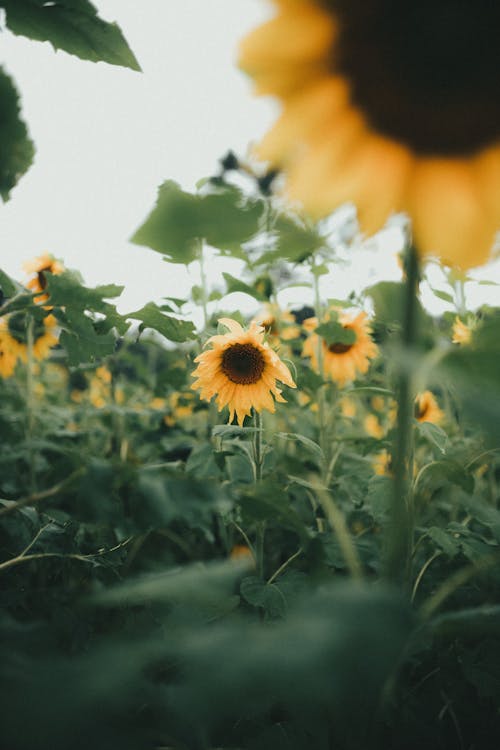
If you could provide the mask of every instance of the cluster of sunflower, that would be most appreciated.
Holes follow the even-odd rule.
[[[236,414],[238,424],[242,425],[245,417],[250,416],[252,408],[257,412],[264,410],[275,413],[275,402],[285,402],[278,381],[292,388],[297,387],[288,367],[265,338],[267,328],[271,330],[270,341],[276,341],[277,332],[272,330],[274,322],[260,314],[251,323],[247,331],[235,320],[223,318],[218,321],[229,332],[212,336],[206,343],[212,347],[195,358],[198,365],[193,374],[196,379],[191,388],[199,390],[201,398],[209,401],[215,396],[219,410],[228,405],[230,423]],[[377,356],[378,350],[370,335],[370,326],[365,312],[360,312],[355,317],[331,311],[338,319],[331,331],[328,327],[330,314],[321,328],[316,318],[309,318],[304,321],[303,328],[308,334],[302,349],[302,355],[309,358],[314,370],[341,387],[368,371],[371,360]],[[293,325],[285,330],[285,342],[299,337],[301,332],[298,326]],[[287,320],[292,317],[289,312],[284,316]]]
[[[277,353],[285,345],[285,354],[290,354],[286,347],[291,342],[299,340],[301,344],[301,355],[309,359],[312,369],[326,380],[343,389],[368,371],[371,363],[378,355],[379,349],[373,340],[370,322],[365,311],[352,314],[332,309],[324,317],[324,322],[320,325],[315,317],[306,318],[301,327],[295,324],[293,314],[289,312],[281,313],[275,305],[271,312],[268,307],[256,315],[246,331],[236,320],[221,318],[218,323],[228,331],[211,337],[205,344],[210,347],[194,359],[198,366],[192,374],[196,379],[191,388],[199,392],[202,399],[209,401],[214,397],[219,411],[228,406],[230,423],[236,417],[240,427],[253,410],[275,412],[275,402],[285,402],[279,382],[292,388],[296,386],[289,368]],[[375,396],[372,400],[373,411],[365,416],[364,425],[367,435],[380,440],[395,423],[396,404],[393,400],[388,407],[383,397]],[[414,413],[416,421],[439,424],[445,415],[432,392],[426,390],[416,395]],[[457,318],[453,331],[453,341],[457,343],[470,341],[470,329]],[[356,403],[346,395],[340,400],[341,414],[348,418],[356,415]],[[290,323],[281,340],[276,323],[281,318]],[[305,393],[300,400],[303,405],[311,402],[311,408],[317,409],[317,405]]]
[[[24,264],[24,269],[30,277],[25,284],[25,289],[33,294],[33,305],[29,308],[29,312],[22,310],[10,312],[0,317],[0,376],[7,378],[13,375],[18,361],[26,362],[31,350],[33,359],[40,360],[45,358],[53,347],[58,344],[58,332],[57,321],[50,311],[50,307],[44,304],[48,298],[44,291],[46,287],[46,273],[59,274],[64,271],[64,267],[59,261],[49,254],[44,254]]]

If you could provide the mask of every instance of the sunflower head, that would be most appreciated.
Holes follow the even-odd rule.
[[[32,276],[26,284],[27,288],[34,292],[42,292],[46,289],[47,283],[46,273],[50,273],[57,276],[65,271],[64,265],[50,254],[46,253],[24,263],[23,268],[26,272]],[[48,298],[48,294],[42,294],[35,297],[35,302],[45,302]]]
[[[311,331],[303,346],[303,356],[310,357],[314,371],[320,373],[320,361],[323,367],[323,375],[342,387],[359,375],[367,373],[371,360],[378,354],[378,348],[372,340],[370,335],[371,329],[365,312],[360,312],[355,317],[332,310],[321,325],[317,325],[316,319],[310,319],[304,322],[304,329]]]
[[[500,223],[500,99],[498,91],[500,4],[495,2],[436,0],[406,3],[387,0],[274,0],[277,15],[243,39],[239,64],[253,78],[257,93],[278,96],[282,104],[282,115],[260,145],[257,156],[286,171],[288,195],[316,216],[324,216],[348,200],[356,203],[362,228],[369,233],[380,229],[391,212],[405,210],[412,216],[415,242],[421,252],[436,255],[448,264],[466,268],[486,262]]]
[[[456,315],[452,330],[452,343],[464,345],[471,343],[472,333],[472,328],[460,320],[461,319]]]
[[[209,401],[215,396],[219,411],[228,405],[231,423],[236,413],[238,424],[242,425],[245,417],[250,415],[252,407],[257,413],[264,409],[272,412],[276,411],[274,400],[284,402],[281,390],[277,385],[277,380],[291,387],[296,387],[289,370],[264,340],[264,329],[254,322],[246,331],[238,322],[224,317],[218,321],[228,329],[227,333],[212,336],[206,344],[212,346],[196,357],[197,367],[192,374],[196,379],[191,388],[199,391],[202,399]]]
[[[440,424],[443,420],[445,415],[439,406],[435,397],[431,391],[427,390],[417,395],[415,402],[415,407],[414,411],[416,420],[420,422],[430,422],[436,424]]]
[[[12,376],[14,372],[17,360],[16,354],[11,345],[9,336],[5,335],[5,328],[3,319],[0,319],[0,377],[7,378]]]

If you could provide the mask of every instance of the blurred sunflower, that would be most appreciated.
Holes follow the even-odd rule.
[[[32,316],[33,326],[33,355],[38,361],[46,358],[50,350],[58,344],[57,322],[53,314],[45,315],[42,310],[37,309]],[[28,355],[28,335],[29,317],[23,312],[14,312],[5,317],[3,324],[3,337],[7,346],[16,358],[26,362]]]
[[[63,264],[50,254],[46,253],[24,263],[23,268],[26,273],[34,276],[26,283],[26,287],[33,292],[43,292],[47,285],[46,272],[56,275],[63,273],[65,269]],[[43,294],[35,297],[35,301],[40,303],[45,301],[49,298],[47,294]]]
[[[5,319],[0,319],[0,376],[4,378],[11,377],[14,371],[17,360],[16,354],[14,352],[10,343],[10,338],[6,333],[6,328]]]
[[[440,408],[435,397],[431,391],[427,390],[417,395],[415,402],[415,418],[420,422],[430,422],[438,425],[444,418],[445,414]]]
[[[459,344],[469,344],[471,340],[472,334],[472,328],[460,320],[460,318],[456,315],[452,330],[452,343]]]
[[[251,324],[249,329],[245,331],[239,323],[231,319],[223,318],[218,321],[228,329],[228,333],[212,336],[207,343],[212,345],[211,349],[203,352],[194,360],[199,364],[192,374],[197,380],[190,386],[194,390],[199,390],[201,398],[208,401],[215,395],[219,411],[228,405],[231,423],[236,413],[238,425],[242,426],[245,416],[249,416],[252,408],[259,413],[263,408],[271,412],[275,411],[274,399],[279,402],[285,402],[275,381],[280,381],[291,387],[296,387],[288,368],[264,340],[264,329],[255,323]]]
[[[257,93],[278,96],[282,102],[282,115],[257,149],[259,157],[288,172],[288,193],[316,217],[328,214],[341,203],[352,200],[357,204],[361,226],[370,233],[380,229],[391,212],[405,210],[412,216],[415,241],[421,253],[438,255],[445,263],[465,269],[487,261],[500,223],[500,98],[498,94],[500,3],[483,1],[479,6],[471,0],[425,0],[413,3],[379,0],[273,0],[277,15],[243,39],[239,64],[254,80]]]
[[[322,327],[318,326],[316,318],[304,322],[304,327],[311,332],[304,343],[302,355],[306,357],[310,357],[312,366],[317,373],[320,369],[319,362],[320,347],[322,347],[323,374],[341,387],[353,380],[360,374],[364,374],[369,370],[370,362],[378,353],[378,349],[370,336],[371,329],[365,312],[360,312],[353,318],[345,313],[338,314],[338,322],[344,331],[352,332],[352,343],[338,340],[326,339],[315,330],[321,331]]]

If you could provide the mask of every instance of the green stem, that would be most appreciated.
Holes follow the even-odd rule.
[[[262,478],[263,452],[262,437],[262,418],[260,413],[254,410],[254,419],[255,431],[253,437],[254,468],[254,478],[256,483],[260,482]]]
[[[201,298],[201,302],[203,314],[203,319],[204,331],[206,331],[209,323],[208,308],[208,296],[207,279],[205,270],[203,242],[200,240],[199,254],[200,276]]]
[[[36,478],[35,453],[33,443],[35,428],[34,382],[34,375],[33,371],[34,361],[34,323],[33,318],[29,316],[27,328],[27,353],[26,376],[26,434],[28,446],[29,476],[29,483],[30,493],[36,493]]]
[[[255,431],[253,437],[254,481],[257,485],[262,479],[263,458],[262,423],[262,418],[260,413],[254,410],[254,419]],[[257,573],[262,579],[264,574],[264,541],[267,522],[263,521],[257,524],[255,551],[257,566]]]
[[[413,531],[412,489],[411,484],[413,456],[413,424],[414,396],[411,369],[408,363],[412,355],[416,339],[417,307],[417,297],[419,281],[419,269],[417,253],[414,247],[409,246],[406,255],[406,283],[401,337],[400,366],[397,385],[398,401],[398,411],[396,432],[393,448],[394,484],[386,551],[386,577],[391,581],[407,585],[410,579],[411,546]]]
[[[318,388],[317,396],[318,410],[318,432],[319,430],[318,442],[322,451],[323,457],[321,464],[321,480],[325,485],[330,461],[330,444],[327,433],[327,405],[325,395],[325,383]],[[319,282],[319,276],[316,271],[316,264],[313,256],[311,268],[313,277],[314,307],[317,319],[319,325],[322,321],[323,315],[323,307],[321,301]],[[319,374],[323,379],[324,375],[324,362],[323,339],[318,335],[316,354]]]

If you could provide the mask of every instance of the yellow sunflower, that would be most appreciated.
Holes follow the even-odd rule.
[[[472,334],[472,330],[469,326],[462,322],[458,316],[456,316],[453,326],[452,331],[452,343],[459,344],[469,344],[471,340]]]
[[[291,387],[296,387],[289,370],[264,340],[264,329],[255,323],[251,324],[249,329],[245,331],[239,323],[231,319],[223,318],[218,321],[228,329],[228,333],[212,336],[207,343],[213,347],[201,353],[194,361],[199,364],[192,374],[197,380],[190,386],[194,390],[199,390],[201,399],[209,401],[215,396],[219,411],[228,405],[231,423],[236,413],[238,425],[242,426],[245,416],[249,416],[252,408],[258,412],[264,409],[272,412],[276,411],[273,398],[279,402],[285,402],[275,381],[279,381]]]
[[[242,40],[239,65],[254,79],[257,93],[278,96],[282,103],[282,115],[258,147],[258,156],[287,172],[287,192],[316,217],[326,215],[346,200],[356,202],[362,229],[371,233],[382,227],[390,212],[405,210],[412,216],[415,241],[421,253],[437,255],[446,263],[465,269],[487,261],[500,223],[500,99],[498,91],[500,4],[494,2],[477,5],[471,0],[455,3],[451,0],[399,3],[388,0],[372,0],[369,4],[352,0],[273,0],[278,14]]]
[[[46,253],[24,263],[23,268],[26,273],[34,275],[26,284],[26,287],[33,292],[43,292],[47,285],[46,273],[49,272],[55,275],[63,273],[65,269],[63,264],[50,254]],[[48,298],[48,294],[43,294],[34,298],[36,302],[45,302]]]
[[[378,353],[378,348],[369,335],[371,330],[366,313],[360,312],[354,318],[345,313],[339,314],[338,321],[342,328],[354,332],[352,343],[329,341],[314,332],[319,328],[316,319],[310,319],[304,322],[304,329],[312,331],[304,343],[303,350],[303,356],[310,357],[312,366],[315,371],[319,373],[319,363],[318,358],[320,346],[322,347],[323,374],[341,387],[353,380],[360,374],[364,374],[368,371],[371,361]]]
[[[265,328],[266,334],[274,339],[278,343],[280,339],[287,341],[300,337],[300,328],[296,323],[295,317],[290,311],[281,309],[277,304],[271,303],[264,303],[260,311],[254,317],[252,321]]]
[[[14,352],[10,343],[10,338],[5,333],[5,323],[2,318],[0,321],[0,376],[4,378],[11,377],[15,368],[17,360],[16,354]]]
[[[16,358],[26,362],[28,354],[28,317],[22,312],[15,312],[8,315],[1,324],[4,332],[3,336],[10,350]],[[38,309],[39,314],[33,316],[33,354],[36,359],[41,360],[46,358],[51,348],[57,345],[58,341],[57,322],[53,314],[45,315]]]
[[[415,418],[420,422],[430,422],[438,425],[444,418],[445,414],[440,408],[435,397],[431,391],[427,390],[417,395],[415,402]]]

